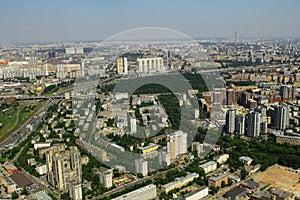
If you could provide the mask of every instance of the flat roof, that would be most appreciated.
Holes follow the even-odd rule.
[[[203,164],[199,165],[199,167],[204,168],[208,167],[209,166],[217,164],[215,161],[211,161],[207,162]]]
[[[197,177],[199,177],[199,174],[195,173],[192,173],[187,175],[184,177],[175,179],[175,180],[164,185],[162,185],[162,188],[167,188],[173,185],[179,184],[178,183],[190,178]]]
[[[218,181],[218,180],[223,178],[227,176],[228,178],[228,175],[226,174],[221,174],[221,175],[208,178],[210,179],[208,180],[217,181]]]
[[[253,188],[257,188],[259,185],[259,183],[249,180],[247,180],[245,181],[241,184],[247,187]]]
[[[17,169],[17,167],[10,163],[11,164],[6,164],[2,166],[7,170],[12,170]]]
[[[39,191],[31,195],[37,200],[52,200],[52,199],[46,192],[42,190],[43,191]]]
[[[276,131],[273,131],[272,134],[277,137],[285,138],[296,139],[300,140],[300,137],[298,136],[294,136],[282,135],[278,133],[280,132]]]
[[[112,199],[114,200],[129,199],[138,194],[143,193],[148,190],[156,190],[156,185],[152,184],[145,186],[141,188],[139,188],[135,190],[128,193],[122,195],[115,198]]]
[[[240,159],[242,159],[248,161],[254,160],[253,159],[247,156],[242,156],[240,157],[238,158]]]
[[[26,175],[21,172],[17,172],[13,174],[10,177],[14,180],[17,185],[18,188],[23,188],[21,187],[28,186],[34,184]]]
[[[208,189],[208,187],[206,186],[202,186],[202,187],[195,190],[183,196],[186,198],[191,196],[197,193],[206,189]]]
[[[222,196],[226,198],[229,197],[241,195],[241,194],[246,193],[247,190],[245,188],[239,187],[235,187],[237,188],[234,188],[225,193],[225,194]]]

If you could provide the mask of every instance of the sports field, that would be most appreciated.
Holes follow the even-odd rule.
[[[278,165],[274,165],[270,167],[265,171],[254,176],[254,180],[262,184],[264,183],[271,186],[272,187],[281,189],[286,191],[293,192],[296,196],[300,197],[300,171],[292,170],[294,169]]]

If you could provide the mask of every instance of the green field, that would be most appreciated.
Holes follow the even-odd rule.
[[[0,135],[0,140],[4,138],[6,136],[12,131],[19,126],[27,119],[28,119],[31,114],[38,108],[40,103],[36,101],[30,101],[28,102],[17,102],[9,104],[1,104],[0,107]]]

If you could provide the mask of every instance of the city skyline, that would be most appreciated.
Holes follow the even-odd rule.
[[[254,37],[279,37],[283,38],[296,37],[300,37],[300,28],[296,26],[300,14],[296,11],[300,3],[294,0],[284,1],[245,1],[243,2],[235,0],[223,1],[192,1],[187,2],[175,1],[153,1],[149,2],[133,0],[125,1],[79,1],[74,4],[70,1],[59,2],[55,0],[51,2],[45,2],[32,0],[24,2],[17,0],[11,1],[3,1],[1,4],[4,9],[0,15],[3,20],[0,23],[1,43],[36,42],[59,41],[103,40],[111,36],[120,32],[135,28],[144,27],[160,27],[177,30],[194,38],[234,38],[237,31],[237,38]]]

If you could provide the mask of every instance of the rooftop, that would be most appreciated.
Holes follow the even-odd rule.
[[[253,189],[258,187],[259,185],[259,183],[249,180],[247,180],[243,182],[242,185],[248,188],[249,188]]]
[[[162,186],[162,188],[167,188],[175,184],[179,184],[177,183],[182,182],[187,179],[195,177],[194,178],[200,177],[198,176],[200,175],[196,173],[192,173],[185,176],[186,177],[178,178],[175,180]]]
[[[231,197],[244,195],[246,193],[246,189],[241,187],[237,187],[235,188],[234,188],[230,190],[223,195],[226,199],[227,198]]]
[[[210,166],[213,165],[218,164],[214,161],[211,161],[207,162],[198,166],[201,168],[205,168]]]
[[[17,172],[13,174],[12,173],[11,177],[16,183],[18,188],[21,188],[25,186],[29,186],[33,184],[33,183],[27,176],[20,172]]]

